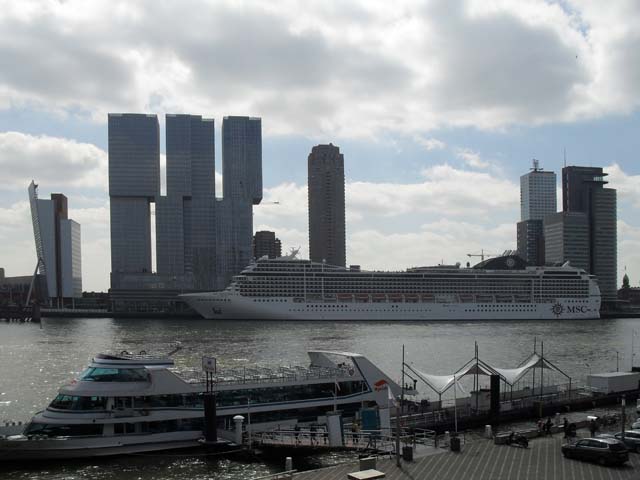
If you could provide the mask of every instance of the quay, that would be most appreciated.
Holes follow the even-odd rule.
[[[475,440],[463,446],[460,453],[442,450],[440,454],[420,457],[411,462],[402,461],[401,467],[396,467],[396,459],[378,458],[375,469],[385,474],[383,478],[391,480],[445,479],[450,480],[555,480],[576,479],[607,480],[618,479],[623,480],[640,478],[640,454],[631,453],[629,460],[624,466],[618,467],[605,466],[564,458],[561,452],[562,433],[549,437],[541,437],[532,440],[527,449],[503,445],[496,445],[490,440]],[[358,471],[358,463],[349,463],[308,472],[302,472],[278,478],[293,478],[297,480],[346,480],[348,475]]]

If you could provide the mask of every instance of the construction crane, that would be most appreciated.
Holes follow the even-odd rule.
[[[482,262],[483,261],[485,260],[485,256],[486,258],[498,256],[502,255],[500,254],[493,254],[485,253],[483,248],[479,254],[470,253],[466,253],[468,257],[480,257]]]

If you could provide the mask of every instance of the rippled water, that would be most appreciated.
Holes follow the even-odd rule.
[[[545,356],[578,382],[589,372],[615,371],[617,350],[621,370],[630,368],[633,343],[640,354],[640,319],[575,321],[407,322],[281,322],[178,320],[48,319],[41,324],[0,324],[0,420],[28,420],[33,413],[45,407],[60,386],[76,376],[96,352],[111,350],[169,352],[178,340],[184,348],[174,357],[178,365],[193,367],[200,365],[202,354],[217,356],[222,366],[306,364],[308,349],[329,349],[363,353],[393,377],[399,377],[402,344],[406,349],[406,360],[421,369],[433,373],[451,373],[473,356],[474,341],[478,341],[480,358],[499,367],[515,366],[533,350],[534,338],[544,341]],[[272,466],[246,460],[233,460],[180,454],[176,456],[127,457],[87,462],[67,462],[63,465],[45,464],[29,468],[0,467],[0,478],[73,479],[96,478],[141,479],[243,479],[280,470],[282,466],[278,458]],[[309,463],[335,461],[337,458],[308,458]]]

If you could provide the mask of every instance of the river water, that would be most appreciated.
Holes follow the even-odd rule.
[[[621,319],[578,321],[373,322],[281,322],[182,320],[46,319],[40,324],[0,323],[0,420],[28,420],[34,412],[42,410],[56,394],[58,388],[79,374],[95,354],[102,351],[143,350],[155,353],[167,353],[179,341],[184,348],[173,357],[179,366],[198,367],[204,354],[215,356],[222,367],[255,366],[306,365],[308,350],[323,349],[357,352],[365,355],[394,378],[400,377],[402,344],[405,348],[407,362],[424,371],[437,374],[452,373],[474,356],[474,342],[478,343],[480,359],[498,367],[514,367],[543,342],[545,356],[579,384],[589,372],[615,371],[617,361],[621,370],[628,370],[633,359],[640,364],[640,319]],[[245,479],[282,470],[280,462],[268,466],[258,461],[220,459],[198,455],[183,454],[172,456],[131,456],[93,461],[56,463],[19,467],[0,466],[0,478],[5,479],[171,479]],[[327,456],[307,459],[299,468],[337,461],[340,457]],[[430,394],[418,385],[426,396]]]

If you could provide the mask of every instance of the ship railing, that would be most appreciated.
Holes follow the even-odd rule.
[[[308,368],[299,368],[283,367],[282,369],[276,370],[265,368],[249,368],[242,370],[235,370],[218,373],[214,377],[214,383],[227,385],[251,383],[281,383],[314,380],[320,379],[335,380],[356,380],[362,377],[353,369],[344,368],[332,369],[320,367]],[[170,369],[188,383],[204,383],[204,373],[198,370],[184,370]]]

